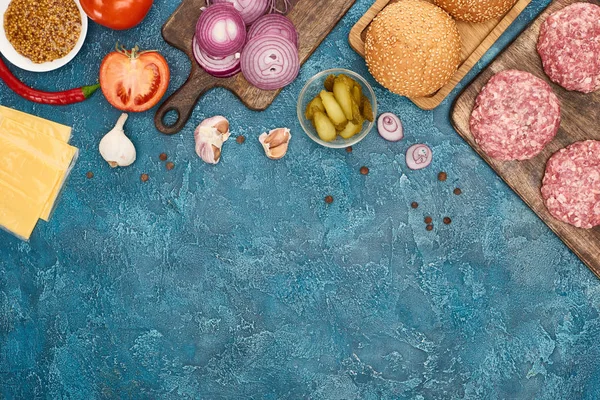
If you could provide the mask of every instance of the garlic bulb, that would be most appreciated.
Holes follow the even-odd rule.
[[[287,152],[291,136],[290,130],[287,128],[278,128],[270,131],[268,134],[264,133],[259,136],[259,140],[263,147],[268,158],[273,160],[277,160],[283,158]]]
[[[196,154],[207,163],[212,164],[216,164],[220,161],[222,147],[223,143],[230,137],[229,127],[229,123],[227,119],[221,116],[216,116],[205,120],[199,125],[194,134],[196,145]]]
[[[103,137],[99,145],[99,150],[102,157],[113,168],[118,167],[125,167],[133,164],[136,159],[136,150],[130,139],[125,135],[123,127],[129,115],[123,113],[118,120],[114,128]]]

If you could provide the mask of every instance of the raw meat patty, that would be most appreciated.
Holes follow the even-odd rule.
[[[491,157],[500,160],[525,160],[536,156],[555,137],[560,125],[560,103],[550,86],[544,81],[527,72],[512,70],[506,70],[493,76],[478,95],[470,120],[470,129],[476,141],[483,151]]]
[[[600,6],[588,3],[576,3],[552,14],[542,24],[538,41],[537,49],[540,56],[546,73],[551,80],[568,90],[590,93],[600,89]]]
[[[581,142],[577,142],[555,153],[548,161],[541,191],[547,208],[552,216],[562,221],[577,227],[588,229],[600,225],[600,141],[589,140]]]

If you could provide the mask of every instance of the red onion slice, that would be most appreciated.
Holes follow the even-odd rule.
[[[195,37],[193,38],[193,53],[197,62],[206,72],[215,77],[220,78],[224,78],[231,77],[241,71],[240,60],[240,54],[238,54],[222,58],[215,58],[208,55],[201,50]]]
[[[408,167],[413,170],[419,170],[425,168],[431,164],[433,156],[431,149],[427,145],[421,144],[417,144],[412,146],[407,150],[406,157],[406,163]]]
[[[199,47],[208,55],[212,57],[226,57],[241,51],[246,41],[246,28],[242,17],[238,11],[229,3],[212,5],[204,9],[196,25],[196,37]]]
[[[241,15],[246,25],[251,25],[255,21],[261,16],[267,13],[270,6],[269,0],[211,0],[210,4],[231,3],[235,8]]]
[[[241,67],[244,77],[253,85],[264,90],[273,90],[283,88],[295,80],[298,75],[300,67],[298,51],[294,44],[288,40],[279,36],[269,35],[262,35],[249,40],[242,52],[241,59]]]
[[[251,40],[252,38],[266,34],[280,36],[285,38],[295,44],[298,49],[299,45],[299,38],[298,33],[293,23],[285,16],[278,14],[269,14],[261,17],[251,26],[247,34],[248,40]]]
[[[387,141],[396,142],[402,140],[404,136],[403,128],[401,120],[395,115],[391,113],[383,113],[378,119],[377,125],[379,134]]]

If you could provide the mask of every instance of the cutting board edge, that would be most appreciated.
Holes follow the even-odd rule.
[[[450,121],[453,128],[467,145],[472,148],[485,163],[528,207],[567,247],[596,277],[600,279],[600,263],[597,265],[578,249],[577,244],[569,237],[562,234],[559,229],[560,224],[566,224],[561,221],[557,220],[548,213],[547,215],[538,211],[533,203],[513,185],[503,175],[488,159],[487,155],[477,146],[472,145],[467,137],[471,137],[470,131],[465,133],[465,129],[469,130],[468,125],[463,129],[460,123],[456,121],[457,108],[460,102],[464,101],[465,105],[475,101],[475,97],[469,96],[467,102],[466,97],[471,86],[475,85],[479,79],[486,75],[491,73],[489,70],[495,62],[506,52],[507,52],[516,40],[527,31],[533,27],[538,19],[542,17],[551,7],[552,1],[534,17],[519,33],[514,39],[503,48],[501,52],[479,71],[469,84],[465,85],[454,99],[450,111]]]
[[[532,0],[518,0],[515,4],[498,22],[495,26],[483,39],[480,43],[466,59],[461,64],[450,82],[442,87],[434,94],[428,97],[414,98],[409,98],[412,102],[420,108],[427,111],[436,109],[452,92],[456,88],[494,44],[523,12],[528,7]],[[348,37],[351,48],[363,58],[365,57],[364,50],[364,43],[362,40],[362,34],[379,12],[389,4],[392,0],[377,0],[357,22],[352,28]],[[496,36],[495,40],[489,42],[488,38]],[[533,20],[537,19],[536,15]]]
[[[189,58],[193,58],[193,55],[191,53],[191,48],[187,49],[183,43],[180,47],[180,44],[175,42],[168,37],[172,36],[168,33],[168,30],[175,19],[181,11],[185,8],[186,4],[185,0],[183,0],[180,4],[163,24],[161,28],[161,35],[164,41],[171,46],[185,53]]]
[[[241,83],[228,83],[224,80],[222,84],[214,85],[205,90],[204,93],[218,87],[223,88],[233,93],[245,107],[253,111],[261,112],[267,110],[282,91],[282,89],[274,91],[262,91],[268,95],[264,100],[256,100],[264,96],[257,92],[253,94],[254,98],[246,96],[249,94],[243,92],[244,88]],[[323,32],[313,27],[311,29],[319,34],[312,37],[313,41],[305,55],[301,57],[300,62],[301,67],[305,64],[327,37],[355,4],[357,0],[339,0],[340,6],[334,9],[339,10],[339,14],[331,14],[336,16],[329,27],[329,24]],[[187,39],[190,43],[182,43],[178,38],[178,33],[169,31],[173,22],[187,5],[186,0],[184,0],[175,10],[164,23],[161,29],[161,34],[166,43],[186,54],[191,63],[194,65],[195,61],[191,47],[191,38]],[[176,133],[182,130],[184,126],[178,126],[176,130],[164,125],[163,120],[166,110],[174,110],[170,104],[172,97],[178,93],[182,87],[189,83],[193,78],[193,67],[185,83],[161,104],[155,116],[155,124],[158,130],[166,134],[171,134]],[[229,82],[239,76],[239,73],[233,78],[228,78]],[[202,92],[197,100],[199,100],[203,94]],[[187,116],[186,121],[191,117]]]
[[[518,196],[520,200],[524,202],[531,211],[562,241],[563,241],[570,251],[574,253],[587,267],[596,277],[600,279],[600,267],[593,265],[581,251],[577,249],[576,245],[568,237],[564,237],[559,231],[556,225],[561,222],[555,221],[553,217],[540,214],[534,207],[534,205],[513,186],[492,164],[487,161],[483,152],[478,148],[472,146],[464,135],[461,128],[457,125],[453,118],[450,119],[453,127],[466,144],[469,145],[493,172]],[[453,104],[453,112],[456,101]]]

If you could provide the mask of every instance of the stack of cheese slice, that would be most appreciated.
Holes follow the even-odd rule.
[[[28,240],[39,219],[49,220],[60,192],[78,156],[78,149],[68,144],[71,137],[71,128],[63,125],[8,108],[0,106],[0,228],[8,231],[24,240]]]

